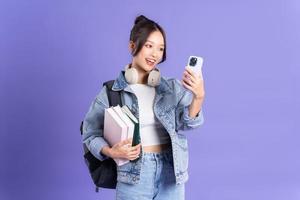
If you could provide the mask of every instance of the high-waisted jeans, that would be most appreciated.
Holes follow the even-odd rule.
[[[166,150],[159,153],[153,153],[143,152],[142,158],[142,164],[140,180],[138,184],[129,184],[121,182],[117,182],[116,193],[116,199],[119,200],[180,200],[184,200],[185,193],[185,189],[184,184],[176,185],[174,171],[172,154],[172,150]]]

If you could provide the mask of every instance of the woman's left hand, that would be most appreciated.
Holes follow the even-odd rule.
[[[187,67],[186,67],[184,72],[183,74],[182,83],[184,86],[185,87],[193,92],[194,96],[194,99],[201,100],[203,100],[205,95],[204,86],[204,82],[202,78],[199,77],[201,76],[196,75],[192,70]]]

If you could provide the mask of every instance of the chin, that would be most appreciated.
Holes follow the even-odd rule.
[[[155,64],[154,66],[150,66],[147,64],[145,64],[143,68],[144,70],[148,72],[152,71],[155,67]]]

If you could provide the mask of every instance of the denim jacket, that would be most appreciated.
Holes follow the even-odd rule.
[[[174,172],[176,179],[176,184],[185,183],[188,179],[188,146],[186,137],[182,132],[182,131],[196,128],[203,124],[204,121],[202,109],[195,118],[189,117],[189,106],[192,100],[192,93],[181,85],[180,81],[176,79],[169,79],[162,77],[159,85],[154,88],[156,92],[154,102],[154,114],[167,131],[169,134],[171,141],[173,158]],[[89,150],[100,161],[108,158],[100,152],[103,147],[109,145],[103,137],[104,112],[109,106],[106,90],[105,86],[104,86],[91,105],[84,119],[82,140],[87,146]],[[124,76],[124,72],[121,72],[113,85],[112,90],[121,91],[121,97],[123,105],[127,105],[138,119],[139,117],[139,110],[137,98],[126,81]],[[133,184],[138,183],[140,177],[141,165],[141,158],[136,161],[127,163],[117,167],[118,181]]]

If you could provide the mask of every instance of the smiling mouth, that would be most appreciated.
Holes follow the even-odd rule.
[[[147,64],[151,66],[153,66],[155,64],[155,60],[151,59],[145,59]]]

